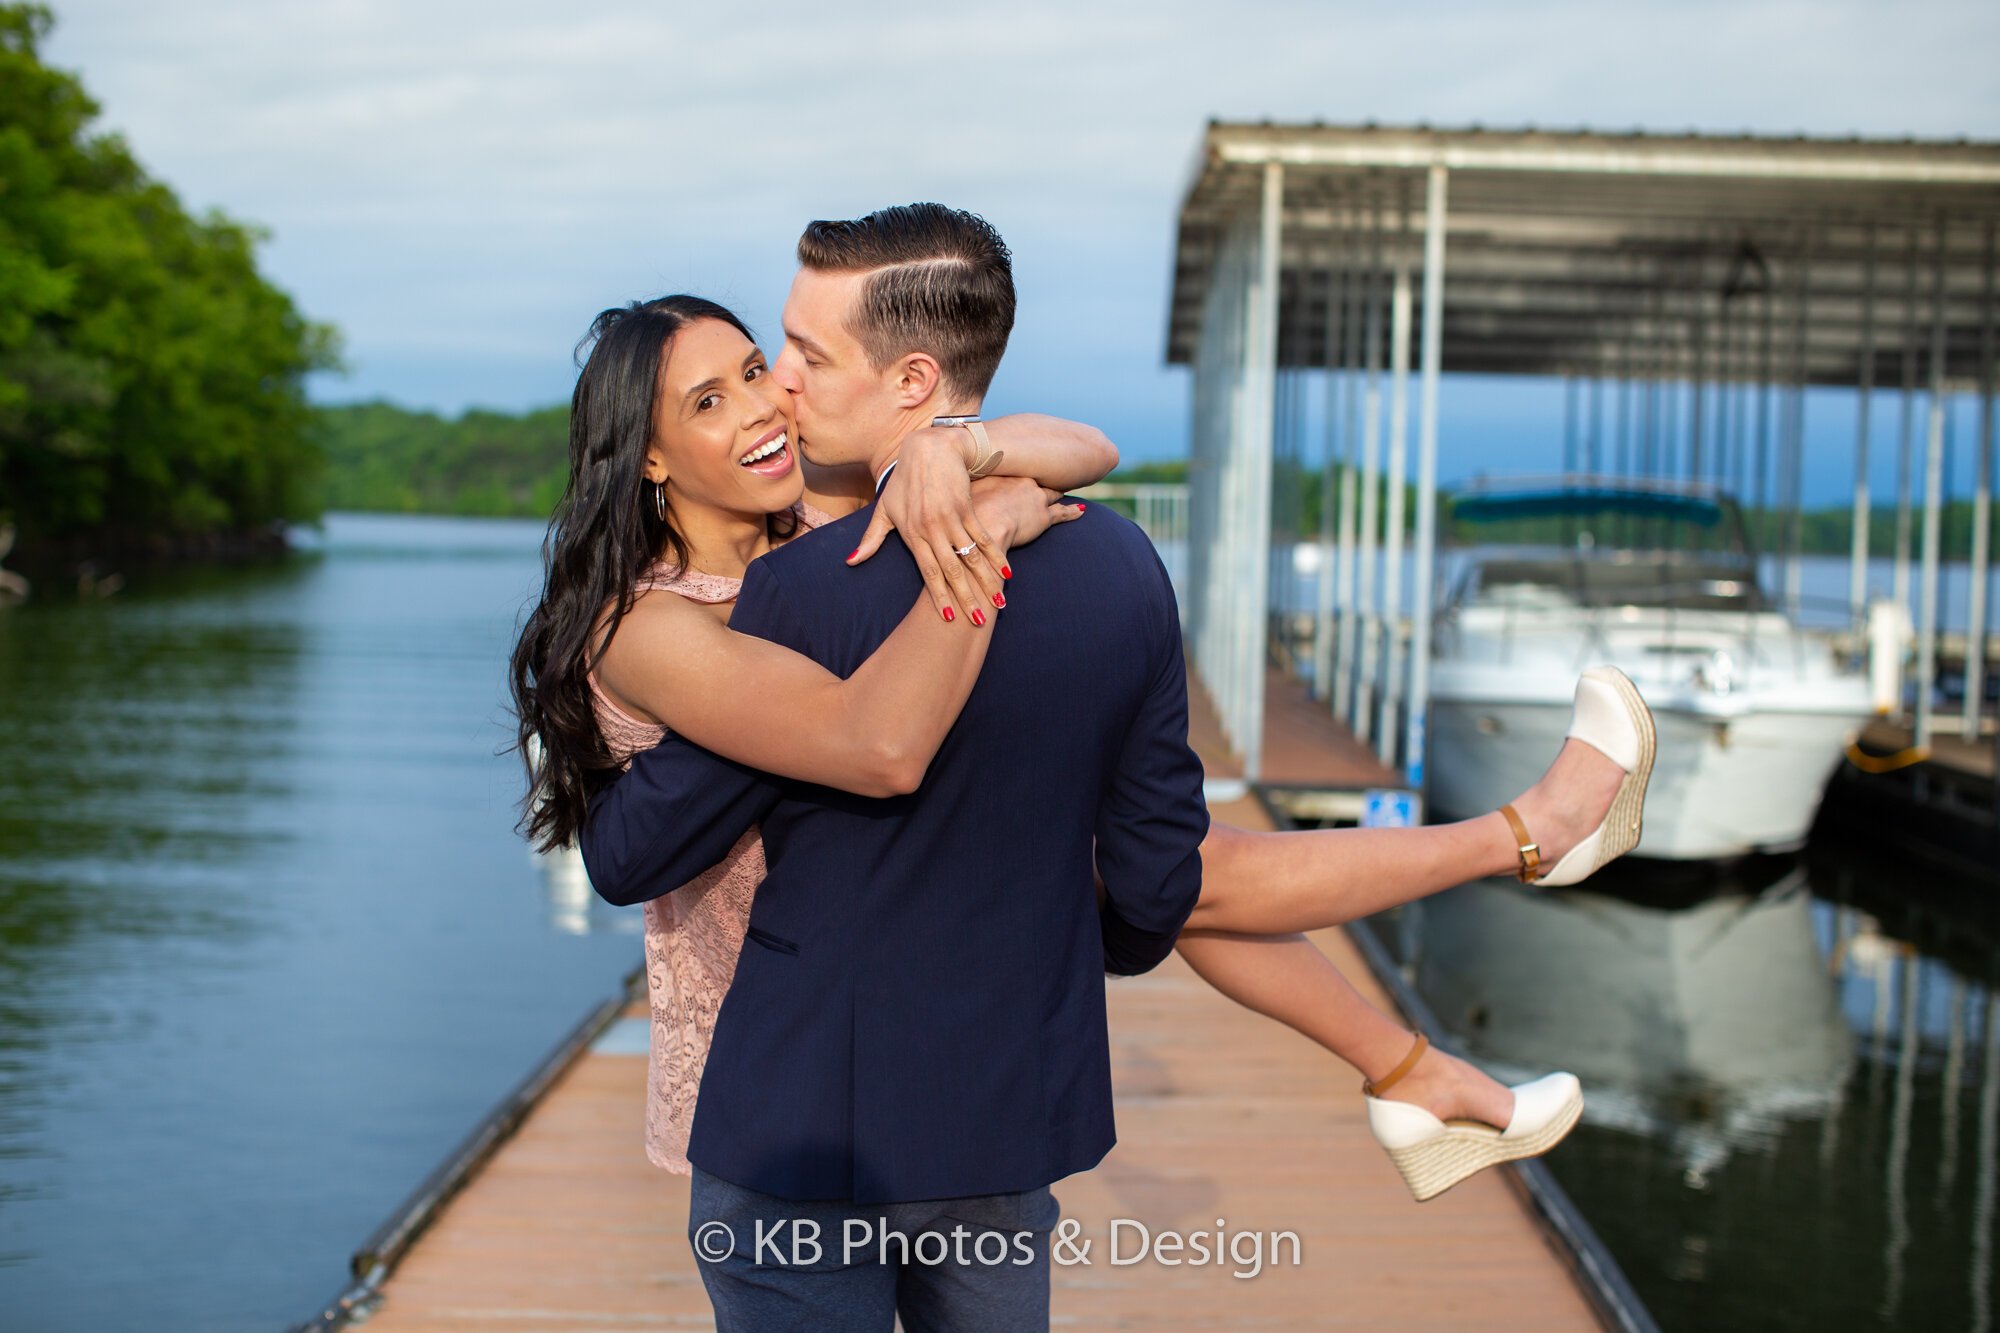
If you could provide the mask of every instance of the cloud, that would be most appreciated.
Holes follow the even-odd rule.
[[[345,329],[356,375],[324,390],[339,397],[384,394],[448,410],[474,402],[520,407],[566,396],[574,341],[597,308],[636,296],[684,288],[736,303],[760,330],[773,331],[800,224],[918,198],[938,198],[986,213],[1014,247],[1025,303],[998,399],[1089,416],[1142,456],[1184,448],[1186,387],[1160,364],[1176,208],[1207,118],[1405,122],[1987,136],[2000,132],[2000,94],[1987,66],[2000,41],[2000,11],[1978,3],[1940,3],[1897,23],[1863,3],[1438,4],[1400,7],[1304,3],[1019,4],[966,10],[785,3],[755,9],[609,2],[573,14],[543,4],[73,0],[61,5],[48,56],[80,73],[144,162],[197,207],[213,205],[273,229],[266,266],[313,314]]]

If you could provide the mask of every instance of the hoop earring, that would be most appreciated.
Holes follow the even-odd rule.
[[[666,483],[664,480],[655,484],[655,507],[657,517],[663,524],[666,520],[666,502],[665,489]]]

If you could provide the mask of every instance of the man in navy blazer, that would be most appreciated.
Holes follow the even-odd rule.
[[[888,1329],[898,1309],[908,1330],[1045,1327],[1048,1315],[1048,1232],[1059,1214],[1048,1185],[1097,1164],[1115,1143],[1103,973],[1143,973],[1169,953],[1200,892],[1199,846],[1208,828],[1199,761],[1189,746],[1184,659],[1173,591],[1156,551],[1134,523],[1098,506],[1010,554],[1016,597],[997,618],[980,680],[915,792],[874,799],[769,776],[671,737],[595,799],[580,843],[596,892],[623,905],[669,893],[715,863],[751,823],[761,823],[768,867],[708,1057],[687,1154],[696,1168],[689,1231],[721,1328]],[[816,463],[868,461],[880,487],[902,438],[937,415],[976,413],[1011,328],[1015,301],[1007,249],[982,219],[927,203],[807,229],[775,374],[793,394],[801,446]],[[750,565],[730,623],[850,675],[906,616],[923,578],[899,538],[857,567],[844,563],[870,521],[873,506],[778,547]],[[955,1228],[1001,1245],[959,1243],[940,1265],[909,1240]],[[734,1251],[724,1257],[715,1224],[731,1228]]]

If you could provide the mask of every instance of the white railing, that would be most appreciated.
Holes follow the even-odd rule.
[[[1133,519],[1153,542],[1172,581],[1180,611],[1184,620],[1186,615],[1186,563],[1189,522],[1189,489],[1186,483],[1130,483],[1102,482],[1070,492],[1085,501],[1110,504]]]

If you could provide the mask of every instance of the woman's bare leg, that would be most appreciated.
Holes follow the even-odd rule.
[[[1473,879],[1511,873],[1519,863],[1516,842],[1503,816],[1497,812],[1456,823],[1407,829],[1350,829],[1262,833],[1215,822],[1202,846],[1204,888],[1176,947],[1196,973],[1221,993],[1308,1036],[1371,1079],[1383,1077],[1406,1056],[1414,1035],[1368,1003],[1312,943],[1296,932],[1345,923]],[[1591,746],[1569,739],[1543,778],[1513,803],[1550,865],[1595,828],[1609,809],[1623,775],[1617,764]],[[1473,1067],[1432,1047],[1394,1089],[1394,1100],[1414,1102],[1444,1119],[1465,1117],[1504,1127],[1512,1117],[1512,1092]]]
[[[1214,822],[1201,848],[1204,886],[1187,928],[1253,935],[1279,935],[1345,923],[1473,879],[1510,873],[1520,864],[1516,844],[1504,817],[1497,812],[1454,823],[1401,829],[1333,829],[1265,833]],[[1513,803],[1549,866],[1588,835],[1608,811],[1624,773],[1612,759],[1582,742],[1569,739],[1544,777]]]
[[[1414,1034],[1370,1004],[1312,942],[1299,935],[1246,935],[1204,930],[1183,930],[1176,949],[1206,983],[1247,1008],[1286,1024],[1335,1054],[1371,1081],[1385,1076],[1408,1054]],[[1442,1118],[1466,1117],[1504,1128],[1513,1114],[1513,1093],[1483,1073],[1433,1046],[1391,1091],[1394,1099],[1416,1103]]]

